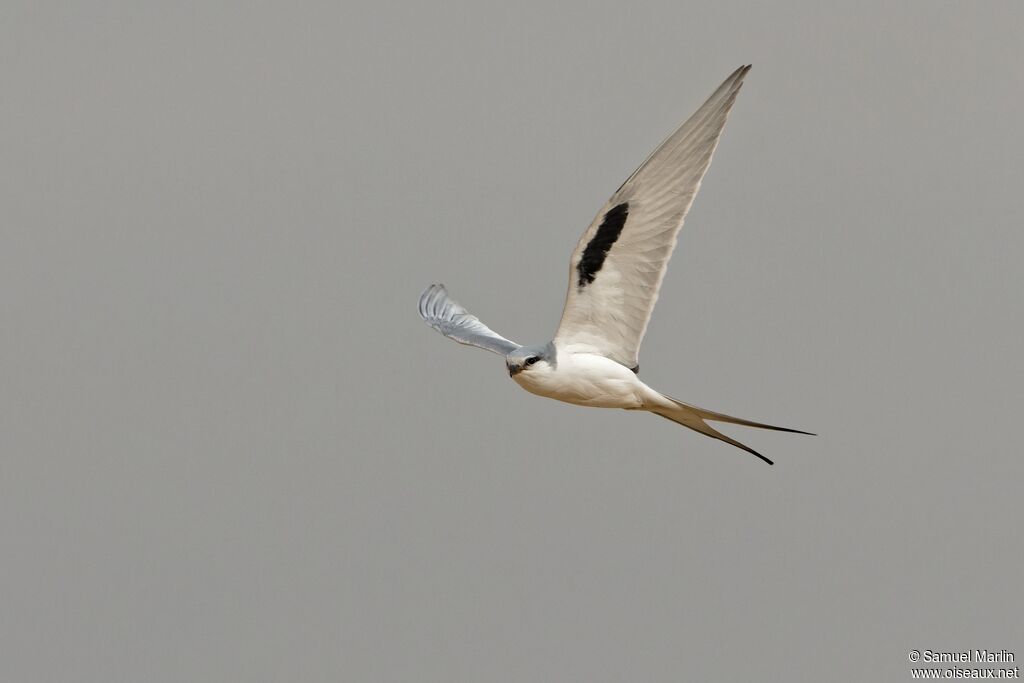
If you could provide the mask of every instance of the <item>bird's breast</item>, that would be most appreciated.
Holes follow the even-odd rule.
[[[528,392],[566,402],[586,406],[634,409],[642,407],[645,385],[627,368],[609,359],[592,354],[559,354],[556,364],[540,363],[513,376],[513,380]]]

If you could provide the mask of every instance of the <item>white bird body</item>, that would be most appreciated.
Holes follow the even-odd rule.
[[[419,311],[424,320],[438,331],[460,343],[476,346],[505,356],[509,375],[529,393],[583,406],[648,411],[749,452],[771,464],[766,457],[708,426],[709,420],[782,431],[808,433],[745,420],[683,403],[657,392],[638,378],[638,354],[677,236],[710,163],[731,108],[750,66],[737,68],[691,117],[667,138],[608,200],[577,243],[570,262],[570,280],[562,317],[554,339],[546,345],[522,346],[497,334],[449,297],[443,285],[432,285],[420,296]]]
[[[555,362],[545,361],[538,362],[527,370],[512,374],[513,381],[530,393],[582,406],[626,409],[630,410],[670,406],[660,394],[643,383],[635,373],[618,363],[602,356],[590,353],[576,353],[559,351],[556,346]]]

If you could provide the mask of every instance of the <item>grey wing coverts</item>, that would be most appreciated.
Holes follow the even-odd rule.
[[[443,335],[463,344],[474,346],[505,356],[521,346],[497,334],[485,325],[462,306],[450,298],[444,286],[439,284],[435,284],[428,287],[422,294],[419,301],[419,313],[428,324]]]

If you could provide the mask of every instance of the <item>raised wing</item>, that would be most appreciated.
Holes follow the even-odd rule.
[[[450,298],[444,286],[439,284],[435,284],[428,287],[422,294],[419,300],[419,311],[422,318],[432,327],[443,335],[463,344],[479,347],[504,356],[521,346],[495,333],[459,304]]]
[[[565,308],[554,340],[559,347],[571,351],[597,353],[635,370],[638,366],[638,352],[680,229],[710,163],[728,115],[750,66],[743,66],[730,75],[697,111],[658,147],[611,197],[581,238],[571,258],[570,279]]]

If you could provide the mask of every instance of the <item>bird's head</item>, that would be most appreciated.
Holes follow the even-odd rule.
[[[555,363],[555,351],[553,343],[545,345],[523,346],[509,353],[506,357],[506,365],[511,378],[522,372],[529,372],[540,367],[552,368]]]

